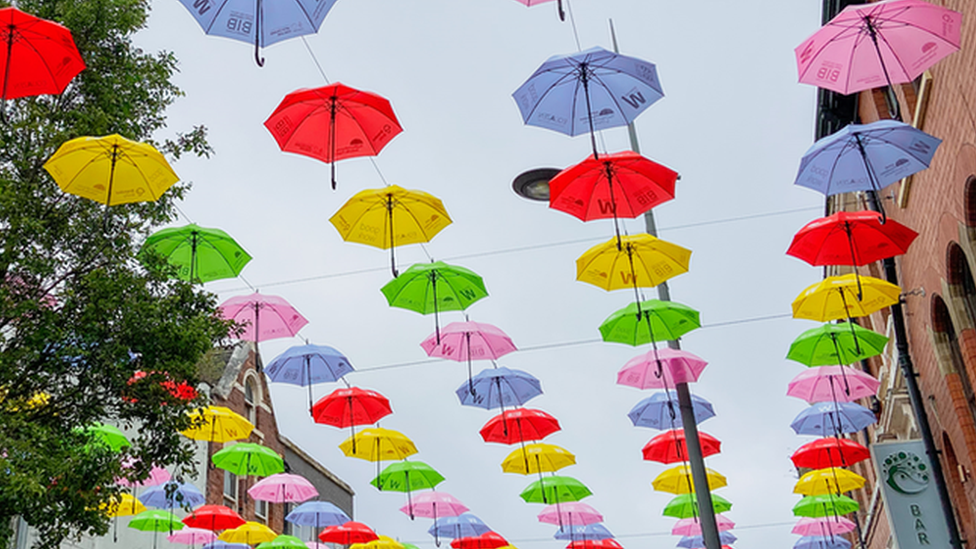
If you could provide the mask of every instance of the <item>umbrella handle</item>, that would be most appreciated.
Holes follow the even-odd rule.
[[[255,30],[254,53],[256,64],[260,67],[264,66],[265,62],[264,58],[260,56],[260,42],[262,15],[262,0],[257,0],[255,15]]]
[[[560,20],[561,21],[565,21],[566,14],[563,8],[563,0],[557,0],[557,5],[558,13]]]

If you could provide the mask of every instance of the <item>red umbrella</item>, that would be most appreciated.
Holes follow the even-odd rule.
[[[336,82],[325,87],[298,90],[287,95],[264,124],[276,140],[282,151],[304,155],[332,164],[332,188],[336,189],[335,170],[335,161],[347,158],[377,155],[382,148],[402,130],[388,100],[372,93],[357,90]]]
[[[373,424],[393,412],[388,399],[378,392],[371,390],[355,387],[339,388],[316,402],[312,408],[312,415],[314,422],[334,426],[340,428],[350,427],[352,434],[353,448],[355,452],[355,426]]]
[[[485,442],[495,442],[509,445],[528,440],[540,440],[561,429],[557,419],[542,410],[522,408],[516,408],[504,412],[490,419],[480,430],[480,434]]]
[[[623,546],[615,540],[611,538],[599,540],[591,540],[589,539],[573,541],[565,547],[568,549],[623,549]]]
[[[790,247],[786,253],[815,266],[834,265],[862,266],[877,261],[906,253],[909,246],[918,235],[915,231],[890,219],[881,224],[881,213],[870,211],[838,212],[828,217],[820,218],[806,225],[797,232]]]
[[[340,525],[327,526],[318,536],[321,541],[327,543],[333,543],[341,545],[349,545],[355,543],[367,543],[379,539],[379,536],[370,528],[366,525],[355,521],[350,521]]]
[[[0,74],[3,80],[0,93],[0,100],[44,94],[60,94],[85,65],[72,38],[70,30],[57,23],[41,19],[12,7],[0,9]]]
[[[688,460],[687,447],[683,430],[670,430],[654,437],[642,448],[643,460],[654,461],[669,464]],[[706,457],[720,453],[721,442],[707,433],[699,432],[699,436],[703,457]]]
[[[214,531],[221,530],[232,529],[242,525],[246,522],[237,512],[227,507],[220,505],[205,505],[196,509],[189,515],[181,520],[187,527],[200,528]]]
[[[677,173],[634,152],[627,151],[618,153],[590,157],[578,164],[563,170],[549,181],[550,207],[570,214],[584,221],[613,218],[619,240],[619,229],[616,225],[618,217],[636,218],[655,206],[674,198]]]
[[[831,437],[819,439],[802,446],[793,453],[791,459],[796,466],[814,469],[822,469],[832,467],[846,467],[870,458],[870,451],[862,445],[849,439]]]
[[[508,541],[500,535],[494,532],[489,531],[477,536],[456,538],[450,544],[453,549],[494,549],[508,545]]]

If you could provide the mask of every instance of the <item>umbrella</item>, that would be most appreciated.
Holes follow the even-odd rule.
[[[580,526],[592,525],[603,521],[603,517],[598,511],[588,504],[580,502],[571,502],[550,505],[543,510],[537,517],[540,522],[552,524],[567,524],[573,527]],[[556,539],[562,539],[557,536]]]
[[[883,280],[872,277],[859,277],[852,273],[845,275],[828,277],[806,288],[792,303],[793,317],[825,322],[841,319],[866,316],[899,302],[902,288]]]
[[[627,415],[635,427],[644,427],[662,430],[674,429],[683,426],[677,395],[667,391],[661,391],[653,394],[637,403]],[[697,424],[715,416],[714,408],[708,401],[695,395],[691,395],[692,407]]]
[[[271,361],[265,368],[265,373],[272,382],[277,382],[308,387],[310,414],[312,410],[312,385],[322,383],[337,381],[354,370],[347,357],[333,347],[307,344],[291,347]]]
[[[367,428],[347,439],[339,445],[340,450],[348,457],[352,457],[376,463],[378,477],[380,473],[379,466],[380,461],[402,460],[418,452],[415,445],[408,437],[396,431],[382,428]]]
[[[639,287],[654,287],[673,277],[688,271],[691,251],[687,249],[647,234],[641,234],[621,237],[618,230],[617,237],[593,247],[588,250],[576,260],[577,272],[577,280],[591,284],[608,291],[633,288],[636,300],[640,301]]]
[[[666,470],[659,474],[652,482],[652,486],[654,490],[676,494],[684,494],[694,492],[691,469],[688,464],[682,464]],[[719,473],[709,468],[705,469],[709,490],[713,490],[727,486],[727,479]]]
[[[154,533],[153,538],[153,548],[155,549],[157,542],[157,536],[158,532],[167,531],[181,530],[184,526],[175,515],[170,512],[156,509],[152,509],[140,513],[133,516],[129,523],[128,527],[141,531],[150,531]]]
[[[667,504],[662,513],[665,516],[684,519],[698,516],[698,506],[697,495],[694,493],[684,493],[676,496]],[[732,505],[729,501],[722,497],[715,494],[711,494],[712,505],[715,513],[722,513],[730,510]]]
[[[679,383],[696,382],[707,365],[706,361],[687,351],[665,348],[660,350],[653,350],[635,357],[627,362],[617,374],[617,384],[629,386],[641,389],[658,389],[673,388]]]
[[[854,522],[844,517],[804,517],[799,520],[792,530],[791,533],[803,536],[831,536],[840,535],[854,531],[857,528]]]
[[[540,440],[561,429],[557,419],[542,410],[523,408],[516,408],[505,411],[489,420],[479,432],[485,442],[496,442],[509,445],[523,442],[527,440]]]
[[[529,503],[558,503],[579,501],[593,494],[590,490],[579,481],[572,477],[552,475],[544,477],[530,484],[520,494],[520,498]]]
[[[872,411],[858,404],[851,402],[819,402],[801,411],[791,423],[791,427],[799,435],[811,435],[823,437],[856,432],[878,421]]]
[[[697,536],[702,535],[700,520],[697,516],[692,518],[684,519],[677,521],[672,529],[672,535],[689,536]],[[723,515],[717,514],[715,516],[717,527],[719,532],[731,530],[735,527],[735,523]]]
[[[852,402],[867,397],[876,395],[881,383],[878,380],[864,371],[844,366],[821,366],[809,368],[793,378],[788,385],[787,395],[805,400],[809,403],[832,401],[839,402]]]
[[[216,542],[209,543],[201,547],[201,549],[251,549],[249,545],[242,543],[231,543],[219,540],[215,541]]]
[[[599,156],[591,156],[585,160],[558,173],[549,182],[549,203],[551,208],[565,212],[583,221],[613,218],[617,227],[617,218],[636,218],[658,205],[674,198],[677,173],[634,152],[626,151]]]
[[[352,451],[356,452],[356,438],[355,425],[363,425],[374,424],[384,417],[392,413],[389,401],[385,396],[376,391],[355,387],[339,388],[321,399],[313,406],[311,411],[314,422],[341,428],[350,427],[352,439]]]
[[[194,283],[237,277],[243,268],[252,258],[230,235],[219,229],[201,227],[195,224],[190,224],[186,226],[162,229],[149,236],[142,245],[140,257],[151,251],[165,257],[169,263],[177,267],[177,278]]]
[[[792,342],[787,358],[808,366],[847,365],[881,354],[888,342],[889,338],[851,322],[843,322],[834,324],[827,324],[805,331]]]
[[[800,539],[794,544],[793,549],[849,549],[853,546],[851,542],[844,538],[832,536],[805,536]]]
[[[322,501],[307,501],[292,510],[285,518],[285,520],[294,524],[302,526],[313,526],[317,532],[323,526],[332,526],[344,524],[350,521],[350,517],[333,503]]]
[[[302,540],[297,537],[289,535],[278,535],[275,539],[258,544],[256,549],[308,549],[308,546]]]
[[[145,506],[137,499],[133,495],[126,493],[121,493],[116,496],[112,496],[108,503],[103,503],[98,507],[105,512],[106,516],[113,518],[113,537],[115,542],[117,542],[117,535],[118,517],[136,515],[147,510]]]
[[[364,524],[352,520],[341,525],[335,525],[326,527],[317,537],[324,543],[333,543],[343,545],[349,545],[353,543],[365,543],[379,539],[379,537],[374,531]]]
[[[254,44],[255,60],[259,67],[264,65],[264,60],[260,55],[260,49],[284,40],[317,32],[327,14],[337,0],[324,0],[313,2],[302,0],[249,0],[245,1],[229,0],[180,0],[201,27],[206,34],[223,37]]]
[[[115,479],[115,483],[121,486],[131,488],[136,488],[154,486],[168,482],[171,478],[171,474],[165,469],[152,464],[149,471],[146,479],[139,481],[132,481],[122,477]],[[130,457],[122,462],[123,469],[129,469],[133,468],[135,464]]]
[[[507,406],[521,406],[533,398],[542,394],[541,382],[532,375],[520,370],[515,370],[502,367],[484,369],[473,377],[471,382],[462,385],[455,391],[462,405],[473,406],[486,409],[503,408]]]
[[[114,452],[118,452],[125,447],[131,446],[131,444],[125,435],[116,427],[112,425],[98,422],[95,422],[83,428],[82,432],[91,438],[94,443],[101,445],[110,449]]]
[[[210,406],[195,410],[188,413],[193,426],[180,433],[194,440],[205,440],[211,442],[224,443],[230,441],[248,438],[255,427],[247,419],[226,407],[214,406]]]
[[[807,224],[796,233],[790,246],[786,253],[815,266],[834,265],[863,266],[884,259],[907,253],[908,248],[918,235],[915,231],[893,220],[887,220],[883,224],[881,214],[873,211],[846,212],[842,211],[826,217],[817,219]]]
[[[63,143],[53,155],[45,162],[44,167],[63,191],[110,206],[127,203],[158,200],[169,187],[180,180],[162,154],[151,145],[132,141],[116,134],[104,137],[79,137]]]
[[[553,537],[559,540],[598,540],[611,539],[615,536],[602,524],[598,523],[593,524],[565,526],[557,530]]]
[[[495,532],[490,531],[479,535],[470,537],[463,537],[454,539],[450,544],[453,549],[497,549],[509,545],[507,540]]]
[[[186,527],[167,536],[167,541],[174,543],[193,546],[211,543],[217,540],[217,534],[210,530],[190,527]]]
[[[440,343],[440,333],[438,315],[439,311],[464,310],[473,303],[488,296],[482,278],[471,270],[437,261],[429,263],[419,263],[411,266],[400,276],[383,286],[381,290],[391,307],[396,307],[414,311],[424,315],[433,313],[435,317],[435,331],[436,341]]]
[[[860,507],[856,501],[846,496],[837,494],[824,494],[820,495],[808,495],[801,499],[793,508],[793,515],[800,517],[809,517],[813,518],[843,515],[857,511]]]
[[[394,252],[396,246],[428,242],[452,221],[442,203],[439,199],[423,191],[407,190],[395,185],[378,189],[368,189],[355,194],[329,219],[344,241],[360,243],[384,249],[391,249],[391,267],[394,277],[398,276]]]
[[[626,126],[648,107],[664,95],[657,77],[655,65],[639,59],[614,53],[599,47],[595,47],[575,54],[553,56],[543,63],[528,80],[513,93],[525,124],[541,127],[573,136],[589,131],[593,152],[596,157],[595,131],[615,127]]]
[[[254,499],[273,503],[296,502],[303,502],[319,495],[318,491],[308,480],[301,476],[287,473],[277,473],[269,476],[259,481],[248,489],[248,494]]]
[[[383,535],[379,535],[378,539],[363,543],[354,543],[349,546],[349,549],[406,549],[406,545],[399,542],[388,536]]]
[[[0,103],[9,99],[46,94],[61,94],[74,77],[85,68],[85,64],[75,44],[69,29],[55,22],[41,19],[12,7],[0,8],[0,59],[2,63],[0,70],[3,80],[0,90]]]
[[[211,459],[216,467],[223,469],[238,476],[259,476],[263,477],[284,472],[284,463],[280,455],[270,448],[254,443],[239,442],[231,446],[226,447],[212,455]]]
[[[490,324],[473,322],[452,322],[446,326],[438,333],[432,334],[422,342],[421,346],[428,356],[443,358],[460,362],[467,361],[469,381],[472,377],[471,360],[496,360],[505,355],[517,350],[510,337],[500,329]]]
[[[706,548],[703,535],[698,535],[696,536],[687,536],[682,538],[676,545],[678,548],[689,549],[701,549]],[[737,537],[729,531],[723,531],[719,533],[719,540],[722,545],[731,545],[737,541]]]
[[[897,0],[869,4],[848,6],[795,49],[800,82],[826,88],[845,95],[885,85],[910,82],[945,56],[959,49],[961,14],[920,0]]]
[[[413,497],[413,500],[405,506],[400,508],[400,511],[412,517],[417,516],[424,518],[431,518],[436,520],[440,517],[456,516],[469,510],[465,505],[451,495],[443,492],[430,491],[432,492],[424,492]]]
[[[256,344],[261,341],[295,336],[308,322],[294,307],[283,298],[271,295],[264,295],[256,292],[249,295],[229,298],[219,305],[223,318],[244,324],[242,332],[236,335],[239,339],[252,341]]]
[[[610,315],[599,327],[603,341],[623,343],[633,346],[664,341],[676,340],[688,332],[700,327],[699,312],[683,304],[671,301],[648,300],[638,303],[632,303]]]
[[[606,538],[608,539],[596,540],[589,540],[591,539],[573,541],[565,547],[568,549],[624,549],[617,540]]]
[[[306,156],[331,164],[332,188],[336,189],[335,162],[342,159],[377,155],[402,129],[388,100],[375,94],[358,90],[338,83],[313,89],[302,89],[288,94],[265,122],[265,126],[275,139],[281,150]]]
[[[524,475],[537,474],[544,472],[554,472],[576,463],[575,456],[567,450],[556,445],[541,443],[534,443],[515,450],[504,459],[501,465],[503,472],[520,474]]]
[[[448,538],[452,539],[478,536],[491,530],[483,521],[473,514],[467,512],[454,516],[438,518],[428,530],[428,534],[437,538]]]
[[[440,473],[424,462],[404,461],[388,465],[375,479],[369,482],[379,490],[406,492],[408,497],[408,507],[411,500],[411,492],[423,489],[433,489],[446,479]]]
[[[232,529],[242,525],[246,522],[236,511],[225,506],[219,505],[204,505],[194,510],[188,515],[181,520],[187,527],[208,529],[213,531],[220,530]]]
[[[833,437],[819,439],[803,445],[792,454],[791,459],[797,468],[821,469],[828,467],[840,467],[849,466],[870,458],[870,451],[862,445],[850,439]]]
[[[146,506],[172,510],[176,507],[191,508],[200,506],[206,502],[206,497],[192,484],[170,481],[165,484],[151,487],[144,491],[139,497],[140,501]]]
[[[849,470],[833,467],[810,471],[801,476],[794,488],[794,493],[810,496],[811,495],[836,494],[847,492],[862,488],[866,481],[863,477]]]
[[[238,527],[221,533],[218,540],[231,543],[240,543],[248,545],[253,545],[274,540],[278,535],[267,526],[257,522],[250,521]]]
[[[666,464],[687,461],[688,455],[684,432],[678,428],[663,432],[651,439],[642,449],[643,460],[654,461]],[[699,432],[699,439],[703,457],[706,457],[720,453],[721,445],[720,441],[707,433]]]

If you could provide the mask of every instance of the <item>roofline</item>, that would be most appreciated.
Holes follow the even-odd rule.
[[[335,484],[352,496],[356,495],[353,488],[334,474],[323,465],[308,454],[295,443],[285,436],[279,433],[279,440],[283,445],[294,452],[305,461]]]

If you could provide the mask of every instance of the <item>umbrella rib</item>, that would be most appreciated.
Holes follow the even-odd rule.
[[[51,78],[52,83],[56,83],[56,78],[49,66],[44,60],[42,55],[32,43],[30,40],[21,40],[20,42],[25,43],[37,56],[40,61],[40,63]]]
[[[526,121],[530,119],[537,109],[543,102],[546,97],[555,89],[560,86],[574,80],[578,82],[578,78],[575,78],[575,68],[572,71],[564,73],[554,82],[546,88],[546,89],[524,117]],[[566,69],[561,68],[557,69],[552,69],[544,71],[546,73],[556,73]],[[539,75],[541,73],[537,73],[532,75],[529,80]]]
[[[214,24],[217,22],[222,11],[230,2],[230,0],[224,0],[214,13],[213,19],[209,25],[205,28],[205,34],[210,34]],[[255,13],[255,21],[257,18],[259,14]],[[257,32],[257,29],[254,31]]]
[[[860,25],[855,25],[836,23],[828,23],[828,27],[838,27],[843,29],[829,39],[814,53],[812,55],[811,59],[814,60],[830,45],[853,37],[847,31],[853,30],[860,34]],[[805,69],[799,73],[799,80],[802,80],[810,69],[814,64],[812,60]]]
[[[67,184],[63,188],[64,192],[68,192],[68,188],[71,187],[86,169],[101,159],[100,154],[96,154],[95,157],[87,161],[75,174]],[[70,154],[78,152],[85,152],[87,149],[78,149],[74,151],[71,151],[66,154]]]

